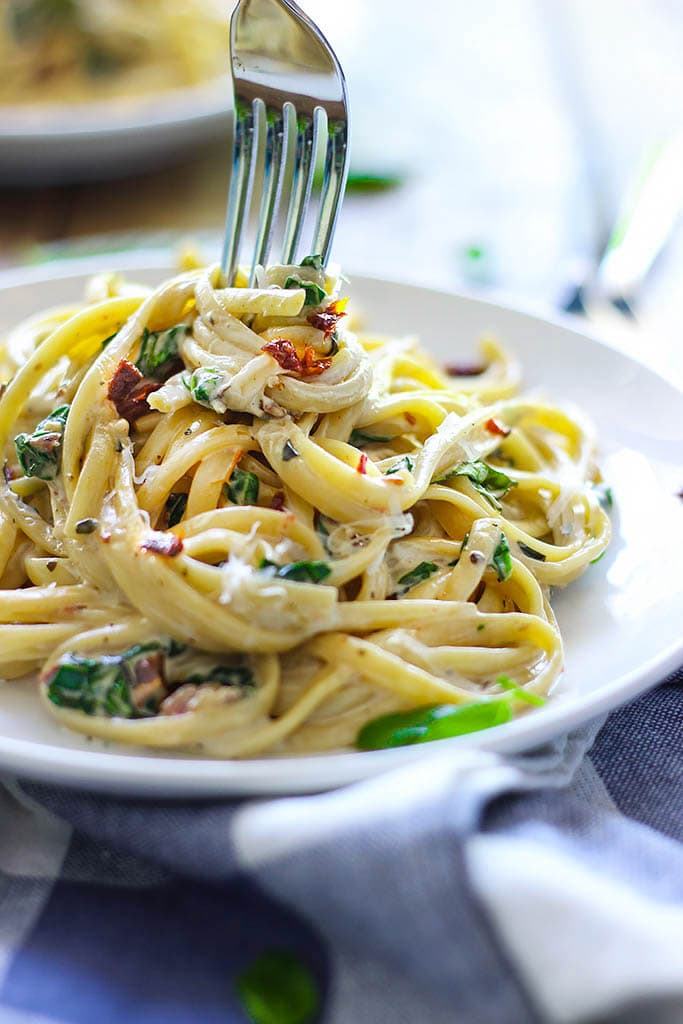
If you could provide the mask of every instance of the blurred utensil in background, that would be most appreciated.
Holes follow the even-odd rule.
[[[606,245],[584,279],[574,286],[560,304],[566,312],[594,317],[612,315],[612,319],[635,318],[634,308],[640,291],[653,265],[671,237],[683,211],[683,131],[679,131],[648,157],[625,201]]]
[[[231,60],[235,98],[234,156],[230,183],[223,265],[229,284],[233,282],[238,262],[240,245],[253,193],[263,195],[249,284],[253,284],[256,267],[268,261],[281,197],[287,210],[280,262],[293,263],[299,248],[314,177],[319,138],[326,132],[326,150],[323,180],[316,227],[309,253],[320,255],[323,266],[327,263],[348,173],[348,101],[344,77],[338,59],[319,29],[291,0],[240,0],[231,19]],[[263,164],[263,188],[254,187],[261,160]],[[288,178],[292,183],[286,196]]]

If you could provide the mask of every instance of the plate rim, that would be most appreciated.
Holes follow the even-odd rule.
[[[505,753],[531,748],[597,718],[659,683],[683,665],[683,634],[640,667],[620,674],[598,691],[566,699],[561,697],[538,715],[528,715],[493,731],[437,741],[426,747],[416,746],[366,752],[347,751],[238,760],[204,759],[123,754],[0,737],[0,772],[18,773],[28,778],[76,788],[108,792],[190,796],[198,799],[211,795],[295,794],[335,788],[447,749],[474,748]],[[76,259],[61,259],[48,264],[0,269],[0,293],[46,280],[79,279],[107,266],[125,271],[170,272],[173,259],[168,249],[149,248]],[[431,288],[410,282],[349,271],[349,278],[368,285],[395,286],[471,302],[484,309],[491,308],[533,319],[537,324],[555,326],[568,331],[645,370],[683,402],[683,389],[635,356],[631,356],[569,315],[550,316],[519,304],[486,299],[475,293],[445,288]],[[278,783],[277,772],[284,765],[303,774],[297,782]]]

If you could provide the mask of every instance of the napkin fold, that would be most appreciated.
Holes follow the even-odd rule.
[[[0,1023],[5,1024],[181,1024],[243,1024],[247,1020],[235,992],[234,977],[264,949],[288,949],[309,966],[323,995],[323,1024],[523,1024],[591,1021],[666,1024],[683,1021],[683,670],[663,685],[607,718],[528,754],[508,758],[471,749],[425,750],[425,759],[375,779],[324,795],[259,800],[161,801],[121,799],[8,780],[0,797]]]

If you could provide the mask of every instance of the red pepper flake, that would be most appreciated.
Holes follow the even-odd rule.
[[[183,551],[183,540],[174,533],[155,532],[146,540],[141,545],[142,549],[167,557],[175,557]]]
[[[444,367],[445,372],[450,376],[465,377],[479,376],[485,372],[487,366],[478,364],[455,364],[446,364]]]
[[[277,339],[262,346],[262,350],[273,357],[283,370],[295,372],[304,377],[318,376],[331,366],[331,358],[316,359],[316,350],[311,346],[306,346],[303,353],[303,357],[300,357],[291,341],[284,339]]]
[[[362,475],[366,475],[367,471],[367,466],[368,458],[367,454],[363,452],[360,456],[359,462],[357,466],[357,472]]]
[[[116,407],[117,413],[132,425],[140,417],[152,411],[147,401],[148,396],[162,386],[162,382],[149,378],[144,378],[138,368],[123,358],[119,363],[116,371],[109,384],[107,395]]]
[[[307,321],[310,325],[324,333],[324,338],[327,339],[335,330],[340,319],[347,315],[344,311],[347,300],[343,299],[334,302],[327,306],[325,310],[318,312],[314,312],[308,315]]]
[[[485,428],[488,432],[505,437],[507,437],[511,432],[511,428],[503,425],[497,420],[494,418],[489,418],[485,424]]]
[[[271,509],[278,511],[284,510],[285,496],[283,491],[276,492],[271,501]]]
[[[417,418],[412,414],[407,412],[403,415],[409,425],[414,426],[417,422]]]

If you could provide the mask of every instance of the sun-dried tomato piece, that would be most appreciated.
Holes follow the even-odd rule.
[[[485,424],[485,428],[488,432],[505,437],[507,437],[511,432],[512,429],[502,424],[495,418],[489,418]]]
[[[167,533],[155,532],[142,543],[141,547],[145,550],[167,557],[174,557],[181,553],[183,549],[183,543],[182,539],[172,532]]]
[[[271,500],[271,509],[281,511],[284,509],[285,499],[284,491],[277,491]]]
[[[304,377],[316,376],[328,369],[331,364],[332,359],[327,357],[317,360],[317,354],[313,346],[306,346],[302,357],[300,357],[291,341],[284,339],[277,339],[262,346],[262,350],[273,357],[283,370],[297,373]]]
[[[308,323],[315,328],[323,332],[326,339],[334,332],[340,319],[347,315],[344,311],[346,300],[338,300],[328,305],[323,311],[310,313],[307,318]]]
[[[363,452],[360,457],[357,467],[357,472],[363,475],[367,475],[367,466],[368,458],[367,454]]]
[[[145,378],[137,368],[127,360],[121,359],[114,375],[110,381],[107,394],[115,406],[118,414],[132,426],[137,419],[152,411],[147,400],[148,396],[161,387],[163,383],[150,378]]]

